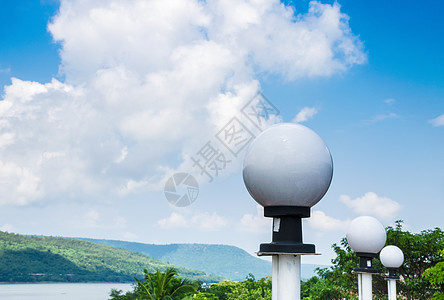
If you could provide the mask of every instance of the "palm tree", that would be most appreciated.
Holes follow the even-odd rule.
[[[155,273],[148,273],[147,269],[144,269],[145,278],[145,282],[142,282],[136,278],[134,279],[138,282],[139,290],[143,293],[144,299],[155,300],[171,300],[177,298],[185,293],[190,292],[196,292],[195,286],[191,285],[189,281],[181,279],[175,277],[179,273],[173,268],[168,267],[165,272],[161,272],[158,268]]]

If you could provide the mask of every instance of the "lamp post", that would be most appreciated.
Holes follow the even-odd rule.
[[[246,188],[255,201],[264,207],[264,216],[273,218],[272,235],[272,242],[260,245],[258,256],[265,255],[272,256],[272,300],[300,300],[300,277],[301,255],[315,254],[315,245],[303,243],[302,232],[302,218],[310,217],[310,208],[318,202],[328,190],[332,178],[333,168],[330,152],[320,137],[310,129],[298,124],[281,123],[273,126],[262,132],[250,145],[245,156],[243,167],[243,177]]]
[[[383,265],[389,270],[389,274],[386,278],[388,285],[388,300],[396,300],[396,282],[399,278],[396,273],[397,269],[402,265],[404,260],[404,256],[402,250],[396,246],[390,245],[383,248],[380,253],[380,259]]]
[[[359,300],[372,300],[372,274],[377,273],[377,270],[373,269],[372,260],[382,248],[386,241],[386,233],[382,224],[375,218],[368,216],[362,216],[355,219],[350,223],[346,237],[351,249],[354,251],[359,258],[359,268],[355,268],[353,271],[358,274],[358,278]]]

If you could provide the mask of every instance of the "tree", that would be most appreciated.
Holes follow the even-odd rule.
[[[438,228],[431,230],[424,230],[419,233],[413,233],[403,230],[402,225],[403,221],[400,220],[395,222],[395,227],[387,227],[387,244],[398,246],[404,253],[404,263],[398,270],[401,278],[398,282],[398,294],[408,299],[430,299],[434,294],[439,293],[442,288],[442,283],[432,281],[426,278],[434,278],[435,273],[433,267],[437,265],[439,267],[444,260],[443,255],[439,251],[444,249],[444,232]],[[319,279],[305,282],[303,286],[305,293],[303,296],[309,299],[355,299],[357,292],[357,275],[352,273],[353,268],[357,267],[358,263],[358,258],[351,250],[345,238],[342,238],[340,245],[334,244],[332,247],[336,254],[336,258],[332,260],[333,266],[330,268],[318,269],[317,272]],[[387,284],[382,276],[373,276],[373,292],[376,299],[384,299],[387,294]],[[378,258],[374,258],[374,268],[380,273],[386,273],[387,271],[382,265]],[[432,271],[424,272],[431,267]]]
[[[210,288],[208,288],[207,292],[214,294],[220,300],[229,300],[228,296],[232,291],[235,287],[236,283],[232,281],[224,281],[219,283],[211,285]]]
[[[387,227],[387,244],[398,246],[404,252],[404,263],[399,269],[399,273],[403,279],[398,284],[400,293],[409,299],[419,299],[430,298],[436,292],[436,288],[422,276],[425,270],[434,266],[438,263],[444,261],[444,257],[440,252],[444,247],[444,233],[439,227],[432,230],[424,230],[416,234],[402,230],[402,219],[395,222],[395,227]]]
[[[352,274],[352,270],[358,265],[358,259],[354,253],[351,250],[345,238],[340,241],[340,246],[333,244],[332,247],[336,254],[336,258],[332,260],[333,266],[329,268],[319,268],[316,270],[318,277],[313,277],[306,282],[303,282],[301,286],[301,292],[303,299],[309,300],[314,299],[357,299],[353,293],[354,290],[357,290],[357,280],[356,275]]]
[[[437,263],[434,267],[431,267],[425,270],[423,274],[423,277],[433,285],[435,286],[437,290],[434,294],[432,298],[434,300],[444,300],[444,262],[440,261],[442,262]],[[444,256],[444,250],[440,251],[441,256]]]
[[[272,290],[271,281],[271,277],[267,276],[266,278],[261,278],[260,280],[256,281],[254,276],[250,273],[247,277],[245,281],[243,281],[236,283],[233,289],[228,295],[228,299],[232,300],[236,299],[243,300],[260,300],[271,299],[272,295],[271,294]]]
[[[219,300],[219,298],[213,294],[205,292],[201,292],[199,293],[194,295],[191,297],[185,299],[189,300],[187,299],[194,300]]]
[[[253,274],[250,273],[246,278],[246,280],[238,282],[229,281],[225,281],[215,284],[211,285],[206,291],[208,293],[215,296],[215,298],[210,298],[208,299],[231,300],[272,300],[272,285],[270,276],[256,280]],[[199,296],[201,293],[196,295]]]
[[[189,281],[175,277],[178,275],[177,271],[173,268],[168,267],[165,272],[160,272],[159,268],[155,273],[149,273],[145,268],[144,272],[146,281],[142,282],[136,278],[134,279],[137,281],[140,293],[145,299],[154,300],[164,300],[181,299],[186,293],[195,292],[196,288]]]

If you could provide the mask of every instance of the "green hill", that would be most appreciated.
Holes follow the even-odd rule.
[[[172,244],[164,245],[148,244],[113,240],[95,239],[84,239],[92,242],[121,248],[147,255],[151,257],[177,265],[188,268],[201,270],[209,274],[213,274],[237,281],[244,280],[250,272],[257,278],[261,278],[271,274],[271,262],[260,259],[235,246],[202,244]],[[315,269],[318,267],[329,267],[324,265],[302,264],[301,271],[301,276],[305,281],[315,275]]]
[[[39,282],[43,281],[68,282],[104,281],[109,282],[134,282],[133,276],[141,277],[144,268],[153,273],[157,268],[164,269],[170,264],[152,258],[145,255],[127,250],[106,245],[102,245],[83,240],[57,237],[45,237],[27,236],[2,232],[0,230],[0,282]],[[177,267],[180,276],[210,282],[219,281],[223,278],[212,275],[206,275],[203,271],[192,270],[181,267]]]
[[[233,280],[244,280],[250,272],[257,278],[264,277],[271,274],[271,262],[260,259],[249,254],[245,251],[237,247],[225,245],[195,244],[177,244],[159,245],[110,240],[85,239],[92,242],[118,247],[143,254],[176,265],[191,269],[198,268],[203,271],[218,275]]]

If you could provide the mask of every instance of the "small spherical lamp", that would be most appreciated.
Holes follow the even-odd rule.
[[[315,253],[315,245],[302,244],[302,226],[301,218],[310,217],[310,208],[320,201],[329,188],[332,179],[333,169],[332,159],[329,150],[320,137],[312,130],[302,125],[289,123],[282,123],[270,127],[257,136],[248,148],[243,165],[243,177],[246,188],[255,201],[264,207],[264,216],[273,218],[273,241],[269,244],[261,244],[259,254],[268,255],[275,253]]]
[[[393,279],[399,279],[399,276],[397,276],[396,272],[399,267],[403,264],[404,260],[404,255],[401,249],[396,246],[390,245],[383,248],[380,253],[380,258],[381,262],[389,271],[389,276],[386,278]]]
[[[360,259],[359,266],[360,267],[354,270],[360,272],[376,273],[377,271],[372,268],[372,259],[377,256],[377,253],[384,247],[386,240],[386,233],[384,227],[378,220],[373,217],[367,216],[362,216],[353,220],[350,224],[347,232],[346,237],[351,249],[356,252],[356,254]]]

